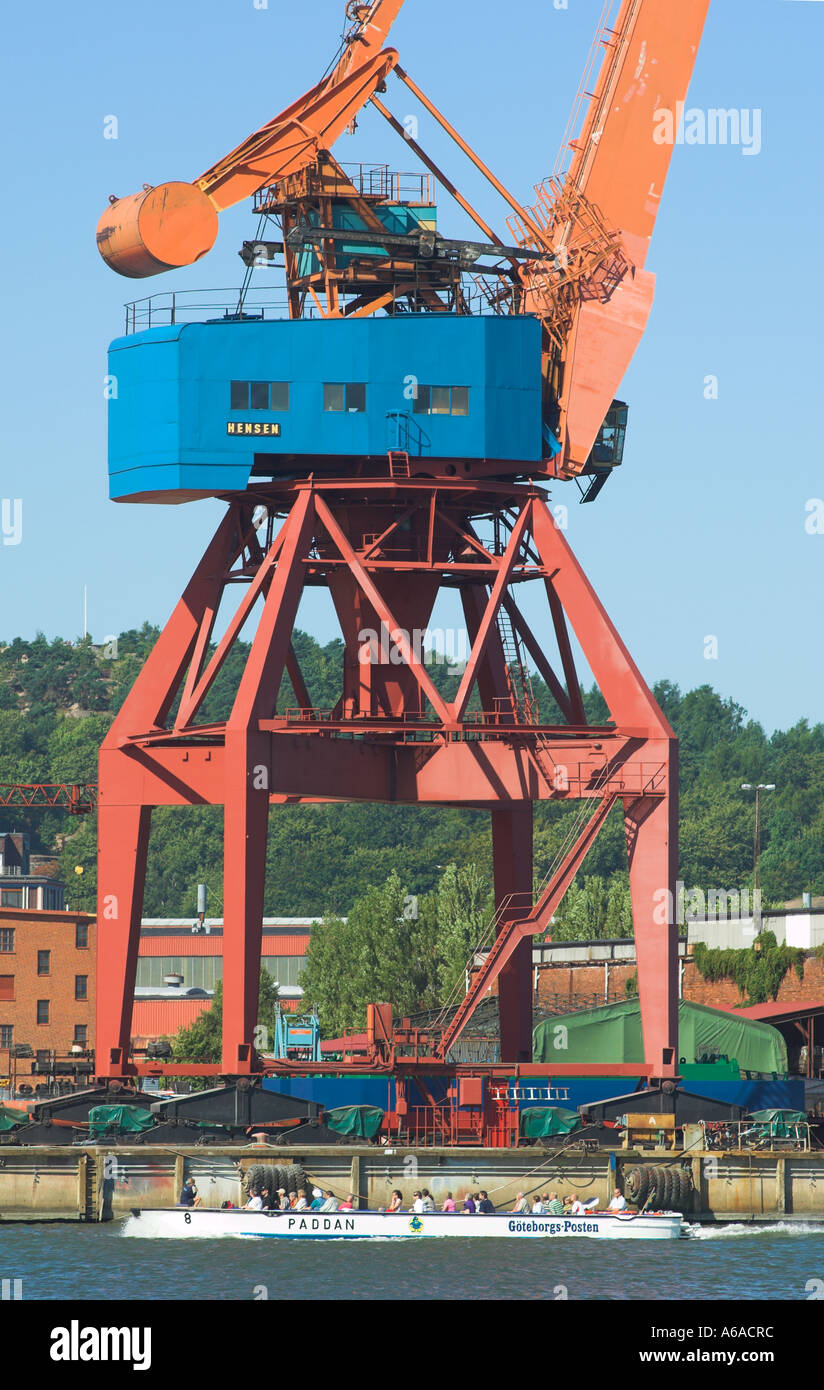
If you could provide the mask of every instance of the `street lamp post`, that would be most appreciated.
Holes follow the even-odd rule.
[[[771,791],[776,789],[776,784],[741,784],[741,791],[755,791],[754,855],[754,894],[760,891],[760,852],[761,830],[760,807],[760,792],[765,791]]]

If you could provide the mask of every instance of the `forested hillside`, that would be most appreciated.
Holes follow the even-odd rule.
[[[824,726],[804,723],[768,738],[742,706],[720,697],[708,685],[685,693],[665,680],[654,691],[681,741],[681,877],[688,887],[740,890],[752,883],[753,798],[740,791],[741,782],[775,782],[777,790],[764,796],[762,878],[765,898],[776,903],[808,889],[824,895]],[[268,915],[346,914],[358,898],[396,872],[405,893],[423,895],[435,890],[445,866],[474,867],[487,883],[491,872],[488,816],[479,812],[382,806],[277,807],[270,822],[266,906]],[[0,648],[0,782],[96,781],[96,748],[157,634],[148,626],[122,634],[116,644],[15,639]],[[166,810],[154,813],[145,913],[155,917],[193,914],[197,882],[209,884],[209,912],[217,915],[221,908],[221,810]],[[586,863],[587,891],[570,894],[557,934],[597,935],[629,930],[621,820],[613,817]],[[75,906],[92,907],[95,887],[95,816],[74,819],[61,812],[27,812],[11,808],[1,814],[4,828],[29,828],[35,850],[61,852],[61,873]],[[339,692],[342,644],[319,646],[308,634],[296,634],[295,645],[315,706],[331,708]],[[563,839],[564,806],[545,804],[536,808],[536,875],[542,878]],[[210,693],[206,718],[225,714],[241,657],[237,649]],[[532,679],[543,718],[551,715],[553,701],[539,679]],[[591,719],[606,718],[597,692],[584,696]],[[458,679],[435,665],[431,674],[447,693]],[[296,702],[287,685],[281,693],[280,707]]]

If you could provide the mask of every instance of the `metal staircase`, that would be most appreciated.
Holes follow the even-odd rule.
[[[471,1017],[478,1002],[492,985],[523,940],[543,932],[580,867],[618,797],[618,793],[611,791],[604,794],[595,812],[582,828],[581,822],[588,807],[585,803],[575,820],[556,859],[555,865],[546,876],[534,906],[525,906],[522,911],[515,899],[524,895],[511,895],[501,904],[485,935],[497,931],[484,962],[473,978],[469,989],[443,1034],[439,1047],[439,1055],[445,1059]],[[520,914],[512,919],[513,912]]]

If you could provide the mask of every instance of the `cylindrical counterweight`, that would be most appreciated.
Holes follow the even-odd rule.
[[[143,278],[195,262],[210,250],[216,239],[218,228],[218,215],[208,198],[196,185],[180,182],[170,182],[112,202],[100,219],[97,231],[97,244],[103,258],[112,269],[129,278]]]

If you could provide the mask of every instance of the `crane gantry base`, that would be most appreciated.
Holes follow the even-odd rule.
[[[533,888],[532,818],[535,801],[579,801],[585,815],[621,806],[626,829],[646,1061],[650,1075],[674,1077],[677,1059],[677,929],[661,907],[676,881],[677,745],[669,727],[553,518],[545,493],[530,485],[391,477],[274,482],[228,498],[225,516],[105,739],[99,758],[97,1073],[109,1077],[131,1076],[130,1033],[152,808],[224,806],[223,1052],[214,1074],[244,1075],[263,1070],[255,1049],[268,820],[271,806],[352,801],[471,807],[491,812],[496,916],[492,925],[506,959],[497,971],[503,1063],[531,1060]],[[306,585],[327,588],[338,614],[345,647],[340,698],[330,711],[314,707],[291,642],[298,606]],[[472,649],[453,699],[447,699],[434,681],[420,644],[442,587],[458,592]],[[256,610],[257,623],[228,709],[208,708],[214,682]],[[514,596],[529,581],[544,590],[557,656],[553,665]],[[587,722],[568,629],[572,628],[611,714],[602,727]],[[542,723],[524,672],[526,649],[555,701]],[[212,640],[222,597],[245,590],[219,641]],[[551,895],[553,909],[584,854],[563,861]],[[290,708],[277,698],[287,677],[295,699]]]

